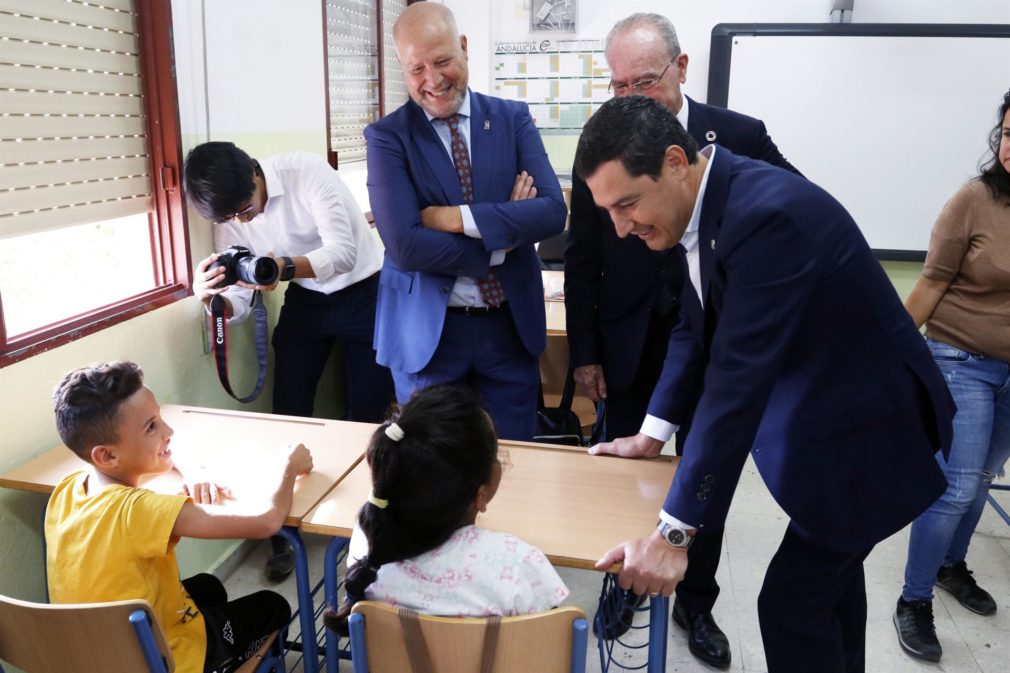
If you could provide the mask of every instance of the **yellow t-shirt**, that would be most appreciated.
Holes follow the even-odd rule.
[[[49,591],[52,603],[100,602],[143,598],[152,605],[173,655],[178,673],[202,673],[206,656],[206,631],[203,617],[182,585],[174,552],[178,538],[172,538],[171,533],[177,517],[189,497],[182,495],[160,495],[146,489],[112,485],[90,496],[84,490],[90,471],[79,471],[65,477],[55,489],[48,504],[45,521]]]

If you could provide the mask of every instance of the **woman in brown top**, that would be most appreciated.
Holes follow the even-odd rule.
[[[938,452],[937,457],[948,478],[948,491],[912,524],[903,591],[894,618],[901,646],[914,657],[937,662],[943,652],[935,633],[931,604],[933,584],[948,591],[967,609],[986,616],[997,612],[993,597],[977,585],[965,563],[966,551],[983,509],[990,484],[1010,455],[1010,90],[1004,97],[990,140],[992,154],[980,174],[950,199],[934,226],[923,272],[905,305],[917,325],[926,324],[927,342],[957,404],[952,445],[947,461]]]

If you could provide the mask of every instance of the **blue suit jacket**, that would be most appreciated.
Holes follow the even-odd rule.
[[[665,281],[675,295],[680,292],[682,271],[677,260],[650,250],[637,237],[619,238],[608,214],[597,208],[587,184],[573,173],[570,223],[565,254],[565,298],[568,341],[573,365],[603,364],[608,388],[625,390],[635,378],[660,284]],[[760,120],[726,109],[705,105],[689,99],[688,133],[702,146],[715,142],[740,155],[762,160],[798,173],[779,151]]]
[[[765,163],[739,157],[720,147],[715,153],[702,206],[699,242],[703,310],[687,280],[682,318],[672,335],[663,372],[648,413],[674,421],[694,414],[683,457],[663,509],[683,521],[700,526],[721,524],[749,451],[769,489],[803,535],[828,547],[848,551],[863,550],[908,524],[943,492],[947,483],[933,456],[938,449],[950,446],[953,401],[925,343],[851,217],[829,194],[806,180]]]
[[[474,196],[470,209],[482,239],[435,231],[421,226],[419,211],[426,207],[464,204],[459,179],[451,159],[424,112],[412,101],[366,128],[369,199],[377,228],[385,246],[385,258],[380,277],[374,343],[379,364],[413,374],[428,365],[440,339],[448,301],[457,276],[487,278],[491,253],[498,249],[511,249],[497,269],[518,334],[525,348],[535,356],[544,349],[546,332],[542,280],[534,243],[562,231],[567,212],[560,186],[526,104],[471,93],[470,150]],[[538,197],[514,202],[509,200],[516,175],[525,169],[533,177]]]

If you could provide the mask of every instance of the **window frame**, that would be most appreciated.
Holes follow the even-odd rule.
[[[192,295],[191,263],[186,213],[181,187],[182,146],[175,77],[172,32],[171,0],[135,0],[147,132],[153,206],[148,215],[151,244],[151,262],[156,288],[140,294],[126,297],[116,303],[64,318],[9,340],[4,320],[2,301],[0,296],[0,368],[10,365],[118,324]]]
[[[327,0],[321,0],[323,49],[324,57],[324,78],[326,129],[326,156],[328,162],[334,170],[339,169],[338,151],[332,149],[331,107],[329,91],[330,82],[329,67],[327,23]],[[378,102],[378,119],[387,115],[385,100],[386,87],[384,63],[386,54],[385,54],[383,14],[383,0],[372,0],[376,15],[377,41],[376,45]],[[406,0],[407,7],[421,0]]]

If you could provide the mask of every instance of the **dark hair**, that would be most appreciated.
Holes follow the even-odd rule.
[[[1010,174],[999,160],[999,152],[1003,131],[1004,120],[1010,107],[1010,89],[1003,95],[1003,101],[998,111],[996,126],[990,132],[989,145],[990,155],[988,159],[980,168],[979,178],[989,189],[994,199],[1003,201],[1006,205],[1010,206]]]
[[[345,635],[347,631],[347,620],[354,603],[364,598],[366,588],[375,581],[379,566],[411,558],[440,546],[472,516],[472,507],[480,486],[490,482],[497,457],[497,440],[491,421],[480,406],[474,393],[467,387],[442,385],[424,389],[416,393],[401,410],[398,417],[380,426],[373,435],[366,456],[372,475],[373,497],[389,501],[384,509],[367,502],[359,512],[358,522],[368,541],[369,554],[348,569],[344,585],[348,600],[336,613],[327,612],[324,619],[327,626]],[[403,438],[395,442],[385,432],[392,421],[403,431]]]
[[[252,195],[255,189],[254,174],[262,174],[258,164],[245,152],[230,142],[215,141],[201,144],[189,151],[184,164],[184,180],[187,197],[191,205],[205,218],[213,222],[225,220],[235,214]]]
[[[112,443],[118,440],[118,424],[119,412],[123,402],[136,393],[143,385],[143,372],[139,365],[131,362],[112,362],[72,370],[66,374],[54,390],[53,397],[57,430],[64,444],[84,460],[91,462],[90,452],[93,447],[102,444]]]
[[[697,160],[698,145],[681,125],[672,111],[661,103],[641,95],[610,98],[585,124],[578,145],[575,161],[575,172],[584,180],[595,173],[601,164],[618,158],[631,177],[646,175],[656,178],[660,175],[666,148],[673,144],[682,147],[689,163],[694,164]]]

